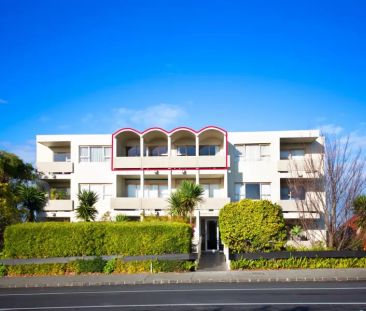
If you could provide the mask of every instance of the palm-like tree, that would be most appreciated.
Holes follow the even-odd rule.
[[[98,212],[94,205],[95,205],[98,200],[98,196],[95,192],[91,191],[83,190],[82,191],[78,193],[79,206],[77,207],[76,212],[77,218],[81,219],[87,222],[94,221],[98,213]]]
[[[176,192],[172,193],[169,198],[168,201],[170,205],[172,215],[177,215],[185,217],[190,216],[190,221],[192,224],[192,215],[197,205],[203,201],[203,196],[204,190],[202,186],[189,181],[184,180],[180,185]]]
[[[30,222],[34,222],[36,219],[36,214],[40,213],[43,209],[47,202],[46,193],[38,189],[36,186],[21,185],[18,187],[19,205],[23,208],[27,210],[27,220]]]

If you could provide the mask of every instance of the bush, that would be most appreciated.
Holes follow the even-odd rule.
[[[261,200],[255,201],[246,199],[238,202],[230,203],[226,205],[220,210],[219,217],[219,224],[222,240],[226,246],[228,246],[233,253],[262,251],[273,251],[283,249],[287,239],[287,234],[283,217],[281,207],[266,200]]]
[[[7,270],[7,275],[11,276],[22,275],[63,275],[68,272],[76,272],[72,263],[66,264],[59,264],[53,263],[55,264],[30,264],[12,265],[6,266]]]
[[[231,268],[235,270],[240,269],[305,269],[328,268],[366,268],[366,258],[309,258],[303,257],[305,258],[272,259],[260,259],[256,260],[242,259],[235,261],[231,261]]]
[[[4,256],[10,258],[36,258],[82,256],[121,255],[129,256],[138,255],[153,255],[175,253],[190,253],[192,229],[189,225],[180,223],[160,222],[143,223],[137,222],[105,223],[101,222],[85,223],[79,223],[29,223],[13,225],[6,228],[5,235]]]
[[[121,214],[119,214],[115,216],[117,217],[115,218],[116,222],[122,222],[130,220],[128,218],[128,216]]]
[[[5,266],[6,265],[4,265],[0,263],[0,277],[2,277],[6,275],[7,274],[7,270]]]
[[[79,274],[80,273],[100,273],[104,271],[104,266],[106,265],[107,261],[102,259],[101,257],[99,257],[89,260],[76,260],[75,263],[75,272]]]

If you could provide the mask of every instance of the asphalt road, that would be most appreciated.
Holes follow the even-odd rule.
[[[136,285],[80,287],[7,289],[0,289],[0,311],[5,310],[177,310],[294,310],[298,311],[313,310],[366,310],[366,282],[298,282],[294,283],[230,283],[188,284],[164,285]]]

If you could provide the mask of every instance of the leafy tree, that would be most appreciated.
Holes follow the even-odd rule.
[[[219,224],[222,241],[235,253],[246,252],[266,251],[273,250],[280,250],[285,244],[287,240],[287,233],[281,207],[267,200],[253,200],[245,199],[240,201],[227,204],[220,210],[219,217]]]
[[[76,210],[77,218],[81,219],[87,222],[94,221],[98,213],[98,212],[94,205],[95,205],[98,200],[98,196],[95,192],[91,191],[83,190],[82,191],[78,193],[79,206]]]
[[[176,192],[172,192],[168,200],[171,210],[172,215],[185,217],[190,216],[190,222],[192,222],[192,215],[197,205],[203,201],[203,196],[204,190],[201,185],[196,184],[192,182],[184,180],[180,185]]]
[[[356,216],[358,216],[358,224],[362,230],[366,230],[366,195],[360,195],[354,200],[353,205],[354,211]]]
[[[36,177],[35,171],[31,164],[23,162],[19,157],[14,154],[4,151],[0,151],[0,183],[20,182],[32,180]]]
[[[40,190],[35,186],[23,185],[18,186],[18,192],[20,203],[19,201],[19,206],[27,211],[27,220],[33,223],[36,219],[36,216],[42,211],[47,202],[46,193]]]

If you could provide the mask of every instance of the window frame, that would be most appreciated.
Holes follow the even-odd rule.
[[[246,185],[251,184],[259,184],[259,194],[260,198],[258,199],[251,199],[254,200],[271,200],[271,194],[272,188],[271,190],[272,184],[269,182],[235,182],[234,187],[234,199],[235,201],[239,201],[242,199],[247,199],[246,192]],[[266,186],[264,185],[269,185],[270,189],[269,194],[263,194],[263,186]],[[240,185],[240,189],[244,189],[244,191],[242,191],[240,190],[240,193],[237,193],[237,185]]]
[[[79,145],[79,163],[103,163],[108,162],[111,160],[112,156],[112,147],[108,145]],[[101,148],[103,156],[103,161],[91,161],[91,151],[90,153],[91,148]],[[86,156],[82,156],[81,153],[81,148],[87,148],[88,152],[87,151],[88,155]],[[110,156],[106,156],[106,152],[105,151],[106,149],[110,149]],[[86,159],[86,161],[82,161],[81,159]]]

